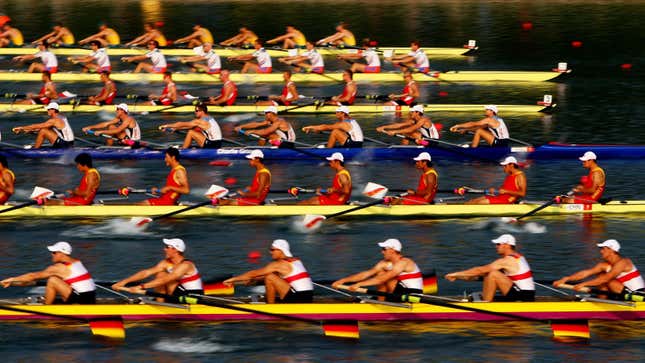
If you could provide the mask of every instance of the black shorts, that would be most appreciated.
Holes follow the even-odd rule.
[[[344,144],[340,147],[349,148],[362,148],[363,144],[363,142],[354,141],[349,138],[348,138]]]
[[[59,138],[58,137],[54,143],[53,142],[52,148],[59,149],[69,148],[73,147],[74,143],[73,141],[64,141],[63,139]]]
[[[222,142],[221,140],[210,140],[206,139],[202,147],[204,149],[217,149],[221,148]]]
[[[495,296],[494,301],[504,302],[523,301],[528,302],[535,301],[535,290],[520,290],[517,286],[513,285],[506,295],[502,296]]]
[[[81,293],[75,292],[77,291],[72,291],[68,298],[65,302],[65,304],[96,304],[96,291],[90,291]]]
[[[287,293],[282,299],[278,298],[278,302],[283,303],[309,303],[313,301],[313,290],[303,291],[295,291],[291,288]]]
[[[509,145],[509,140],[507,139],[499,139],[495,138],[491,146],[494,147],[508,147]]]
[[[398,100],[394,100],[394,101],[397,105],[404,106],[408,106],[412,107],[416,105],[418,103],[414,101],[408,104],[404,100],[400,99]]]
[[[392,294],[397,295],[402,295],[419,294],[423,294],[423,290],[419,289],[410,288],[404,287],[401,283],[397,283],[397,284]],[[397,299],[396,297],[388,296],[387,295],[386,300],[386,301],[393,302],[401,302],[401,298]]]
[[[645,289],[631,290],[626,287],[624,287],[620,294],[622,296],[623,296],[627,294],[632,294],[641,296],[645,296]]]
[[[179,287],[178,287],[176,288],[175,288],[172,294],[172,296],[176,296],[176,297],[180,296],[184,296],[192,294],[200,295],[204,295],[204,291],[202,290],[186,290]]]

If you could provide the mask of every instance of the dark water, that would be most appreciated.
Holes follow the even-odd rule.
[[[476,38],[481,48],[475,58],[433,60],[434,69],[472,69],[547,70],[566,60],[575,71],[564,83],[497,85],[423,85],[422,92],[428,102],[481,103],[533,103],[546,93],[554,95],[559,109],[553,116],[506,115],[512,136],[535,143],[549,141],[643,143],[644,53],[642,43],[644,3],[635,1],[603,2],[524,1],[506,2],[287,2],[53,2],[45,5],[30,1],[0,1],[0,10],[10,15],[28,40],[46,32],[51,22],[61,20],[74,30],[78,38],[94,31],[99,20],[108,20],[126,40],[138,33],[143,21],[165,20],[164,30],[170,39],[189,33],[191,24],[198,21],[211,28],[217,40],[229,36],[244,23],[266,38],[279,34],[286,23],[291,21],[313,39],[329,34],[337,20],[349,21],[358,38],[370,35],[384,44],[404,45],[415,38],[430,46],[458,46]],[[401,238],[406,252],[424,269],[436,268],[441,274],[488,262],[495,257],[490,239],[502,233],[514,233],[539,279],[555,278],[593,264],[599,258],[594,243],[613,237],[622,242],[624,253],[643,268],[642,216],[591,218],[576,217],[532,218],[533,228],[496,225],[483,229],[488,220],[330,220],[319,233],[303,235],[290,228],[290,220],[221,220],[207,219],[160,221],[141,234],[123,233],[118,223],[92,220],[0,220],[0,276],[10,276],[46,266],[50,256],[43,246],[57,240],[69,240],[97,279],[117,279],[156,262],[162,255],[160,238],[174,236],[186,239],[189,254],[206,277],[258,267],[246,258],[250,251],[262,252],[261,264],[268,261],[267,246],[273,238],[286,238],[316,279],[336,278],[371,266],[381,255],[375,243],[388,237]],[[553,342],[545,325],[521,323],[361,324],[361,342],[353,343],[322,338],[316,329],[306,325],[277,323],[139,324],[128,326],[126,343],[111,347],[92,340],[84,327],[66,326],[57,329],[37,324],[2,324],[0,351],[8,361],[42,360],[101,361],[377,361],[643,361],[643,323],[592,324],[592,341],[586,345],[569,345]],[[63,190],[78,182],[75,168],[60,162],[9,160],[19,180],[17,198],[23,200],[35,184]],[[538,163],[527,169],[530,200],[541,200],[568,189],[584,171],[577,160]],[[105,188],[160,185],[167,171],[160,161],[98,162]],[[366,160],[363,165],[349,165],[357,191],[369,180],[397,188],[415,184],[418,176],[410,164]],[[442,186],[492,186],[502,182],[500,167],[475,163],[453,163],[437,160]],[[645,162],[599,161],[608,173],[607,195],[617,198],[644,199],[645,187],[638,181],[645,172]],[[185,199],[197,201],[209,183],[223,184],[226,177],[238,178],[237,187],[249,184],[253,172],[241,161],[228,168],[209,167],[205,162],[187,162],[193,193]],[[291,165],[270,165],[276,186],[328,184],[332,173],[327,167],[306,163]],[[0,122],[4,140],[26,144],[28,140],[7,134],[11,126],[41,121],[42,115],[4,114]],[[154,128],[174,116],[141,117],[147,138],[163,142],[176,141],[173,135],[157,135]],[[479,290],[478,284],[441,282],[439,290],[447,295]],[[303,95],[330,95],[339,91],[336,86],[301,85]],[[447,126],[481,116],[436,114],[433,119]],[[278,93],[280,87],[244,85],[240,94]],[[391,93],[401,86],[361,85],[360,93]],[[298,125],[329,121],[329,116],[289,116]],[[123,92],[146,94],[161,85],[123,85]],[[98,115],[69,115],[75,128],[97,121]],[[390,121],[394,117],[362,116],[366,129]],[[0,91],[30,91],[36,85],[3,83]],[[58,88],[88,93],[98,90],[70,84]],[[24,294],[26,289],[0,290],[0,298]],[[210,89],[195,89],[196,94],[215,93],[217,84]],[[523,32],[521,22],[531,21],[534,29]],[[633,64],[632,71],[620,70],[623,63]],[[571,48],[574,39],[583,42],[582,48]],[[226,124],[224,132],[231,132],[233,124]],[[305,142],[321,141],[311,136]]]

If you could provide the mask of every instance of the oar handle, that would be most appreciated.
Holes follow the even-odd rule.
[[[336,287],[341,290],[351,291],[363,294],[367,294],[368,293],[368,289],[366,288],[361,288],[351,289],[350,286],[346,285],[340,285]]]
[[[574,285],[568,284],[564,283],[566,284],[561,284],[554,287],[559,288],[573,290],[585,293],[590,293],[592,292],[592,288],[586,287],[584,287],[578,290],[575,290]]]

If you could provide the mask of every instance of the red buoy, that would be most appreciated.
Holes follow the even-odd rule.
[[[446,97],[448,96],[448,92],[444,91],[441,91],[438,93],[439,97]]]
[[[220,166],[227,167],[233,164],[232,163],[232,162],[224,160],[216,160],[209,162],[209,165],[214,166]]]
[[[581,41],[575,40],[571,42],[571,46],[575,48],[577,48],[581,47],[583,43]]]
[[[630,63],[623,63],[625,64],[621,64],[621,69],[624,70],[631,70],[632,68],[632,64]]]
[[[443,128],[443,124],[439,123],[433,123],[433,124],[438,132],[441,132]]]
[[[259,259],[261,257],[261,253],[258,251],[252,251],[248,253],[248,258],[254,260]]]
[[[528,31],[532,29],[533,27],[533,26],[532,22],[527,21],[522,23],[521,26],[524,31]]]
[[[229,177],[224,180],[225,184],[229,185],[233,185],[237,183],[237,179],[233,177]]]

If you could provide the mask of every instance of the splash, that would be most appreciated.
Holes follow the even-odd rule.
[[[140,171],[140,169],[138,168],[127,168],[119,167],[111,165],[106,165],[108,166],[101,166],[100,169],[101,174],[134,174]]]
[[[117,238],[122,237],[130,239],[135,238],[148,238],[155,235],[154,234],[146,231],[144,226],[140,227],[133,223],[128,219],[112,219],[100,225],[85,225],[72,228],[61,233],[62,236],[69,237],[74,237],[80,235],[91,237],[104,237]]]
[[[471,230],[491,230],[500,233],[520,233],[539,234],[546,233],[547,229],[544,225],[534,222],[523,223],[511,218],[504,217],[499,219],[490,219],[472,224],[468,229]]]
[[[208,353],[227,352],[231,352],[237,349],[235,346],[228,346],[205,339],[197,339],[185,337],[186,338],[163,339],[158,342],[153,344],[151,348],[161,351],[176,353]]]

